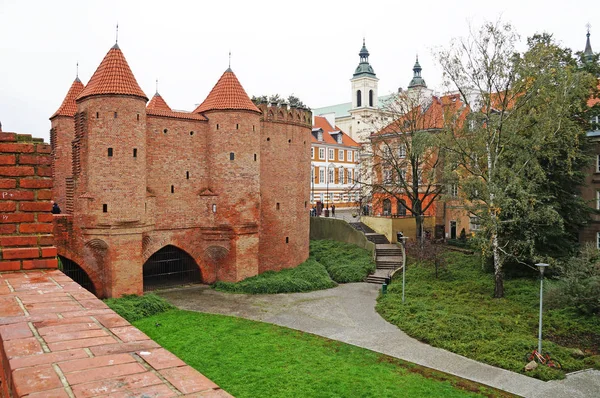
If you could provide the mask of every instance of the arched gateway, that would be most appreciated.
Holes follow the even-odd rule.
[[[95,295],[97,295],[96,290],[92,281],[84,269],[75,262],[63,256],[59,255],[60,267],[61,271],[69,277],[74,281]]]
[[[143,266],[143,290],[146,291],[162,288],[177,286],[185,284],[201,283],[202,279],[200,269],[192,257],[184,251],[172,245],[167,245],[150,256]]]

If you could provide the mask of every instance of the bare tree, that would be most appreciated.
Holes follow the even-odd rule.
[[[398,215],[412,215],[415,219],[418,238],[421,242],[424,238],[424,220],[428,210],[432,209],[437,200],[444,190],[444,186],[441,182],[442,170],[442,158],[437,134],[444,128],[446,120],[453,120],[453,114],[459,110],[456,103],[449,97],[438,98],[429,94],[427,90],[416,89],[398,93],[383,106],[383,119],[369,121],[375,125],[378,123],[383,126],[371,135],[371,152],[368,158],[368,166],[361,165],[362,173],[358,182],[368,191],[372,201],[380,207],[383,202],[391,207],[395,201],[396,211],[386,208],[383,212]]]

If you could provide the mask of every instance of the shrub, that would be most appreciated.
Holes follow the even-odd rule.
[[[265,294],[303,292],[331,288],[337,285],[329,276],[324,266],[310,257],[308,260],[294,268],[281,270],[277,272],[273,271],[268,271],[256,276],[248,278],[237,283],[221,282],[216,282],[213,286],[216,290],[234,293]]]
[[[147,294],[142,296],[132,295],[125,295],[120,298],[115,299],[113,298],[104,300],[105,303],[114,311],[130,322],[133,322],[143,318],[164,312],[175,308],[175,307],[162,298],[154,294]]]
[[[324,266],[331,278],[336,282],[340,283],[361,282],[371,273],[375,271],[376,266],[373,260],[371,253],[367,250],[351,244],[329,240],[312,240],[310,246],[310,253],[313,258]]]
[[[572,307],[585,314],[600,314],[600,252],[592,245],[586,245],[582,250],[579,256],[572,258],[563,266],[564,272],[558,283],[550,289],[548,298],[549,304],[555,307]]]

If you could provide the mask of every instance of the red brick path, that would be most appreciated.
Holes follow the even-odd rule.
[[[24,272],[0,273],[0,382],[0,396],[24,397],[170,397],[174,396],[213,397],[232,397],[210,380],[161,347],[110,309],[93,295],[58,270],[41,270]]]

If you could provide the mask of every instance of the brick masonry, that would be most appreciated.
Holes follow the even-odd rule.
[[[56,249],[53,245],[52,234],[51,191],[52,186],[51,165],[51,147],[40,139],[35,139],[28,135],[5,132],[0,132],[0,271],[12,271],[44,268],[57,268]]]
[[[152,254],[170,244],[190,255],[199,267],[203,284],[219,280],[235,282],[268,270],[277,270],[295,266],[308,259],[310,148],[312,116],[308,110],[285,106],[262,104],[256,109],[210,109],[201,114],[147,111],[145,97],[104,93],[78,98],[75,116],[56,116],[51,119],[54,175],[57,183],[53,192],[65,214],[55,218],[54,229],[58,254],[75,262],[88,274],[99,297],[117,297],[124,294],[141,294],[143,290],[143,266]]]
[[[107,307],[104,303],[58,270],[35,270],[23,272],[0,273],[0,397],[106,397],[129,396],[166,397],[177,396],[210,397],[232,397],[210,380],[164,349]]]

